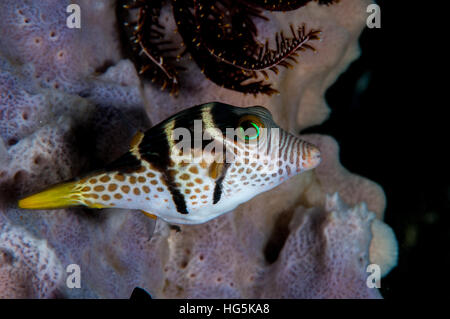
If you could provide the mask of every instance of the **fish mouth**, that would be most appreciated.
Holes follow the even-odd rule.
[[[306,163],[305,161],[304,164],[304,169],[310,170],[315,168],[320,164],[322,159],[321,157],[321,153],[319,149],[319,148],[312,144],[308,143],[306,147],[307,157]]]

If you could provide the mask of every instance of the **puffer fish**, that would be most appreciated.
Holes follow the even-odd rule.
[[[315,168],[321,161],[319,148],[281,129],[274,121],[270,112],[262,106],[247,107],[243,108],[217,102],[211,102],[186,109],[151,128],[144,133],[138,132],[132,139],[129,151],[108,165],[103,169],[80,178],[53,186],[43,191],[19,200],[18,207],[26,209],[54,209],[82,205],[93,208],[120,208],[140,210],[148,216],[154,218],[159,217],[170,223],[181,224],[196,224],[203,223],[232,210],[260,193],[270,190],[296,174]]]

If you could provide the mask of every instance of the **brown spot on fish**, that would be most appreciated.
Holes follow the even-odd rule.
[[[195,166],[191,166],[189,169],[190,172],[194,174],[198,174],[199,172],[197,167]]]
[[[96,186],[94,187],[94,191],[100,192],[105,190],[105,187],[101,185]]]
[[[120,174],[117,174],[113,177],[117,180],[120,181],[124,181],[125,179],[124,175],[119,173]]]
[[[145,177],[141,176],[138,177],[138,182],[143,183],[147,182],[146,181]]]
[[[208,163],[204,160],[203,159],[200,163],[200,167],[204,169],[206,169],[208,167]]]
[[[110,177],[105,175],[106,176],[102,176],[100,179],[100,181],[105,183],[109,181],[110,181]]]
[[[190,179],[190,175],[185,173],[181,175],[180,178],[180,179],[185,180],[189,180]]]

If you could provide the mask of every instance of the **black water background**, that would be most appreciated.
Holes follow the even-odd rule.
[[[327,92],[326,99],[332,111],[330,118],[324,124],[306,130],[301,133],[316,132],[332,135],[339,142],[341,163],[347,168],[380,184],[385,191],[387,198],[385,220],[394,230],[399,242],[399,265],[382,281],[381,293],[387,299],[408,298],[440,298],[449,296],[448,285],[449,281],[447,272],[450,268],[450,175],[447,167],[450,162],[447,157],[450,134],[446,133],[449,117],[441,111],[448,107],[448,101],[436,99],[439,87],[440,60],[436,44],[446,38],[431,39],[438,28],[425,18],[427,7],[421,2],[377,1],[381,8],[381,29],[365,29],[360,39],[362,54]],[[438,20],[436,8],[431,12],[433,19]]]

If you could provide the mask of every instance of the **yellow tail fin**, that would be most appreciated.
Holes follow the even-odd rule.
[[[46,190],[19,200],[18,205],[20,208],[29,209],[53,209],[74,206],[82,204],[80,201],[80,193],[77,186],[77,182],[68,182],[51,187]]]

